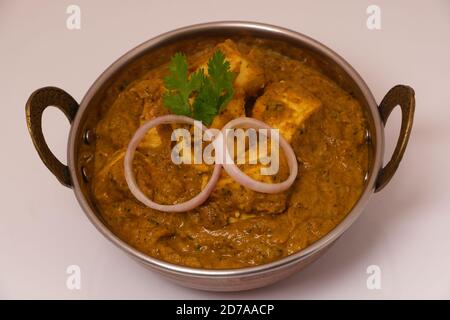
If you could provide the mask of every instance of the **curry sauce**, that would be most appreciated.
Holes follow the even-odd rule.
[[[150,256],[176,264],[201,268],[238,268],[263,264],[279,259],[305,248],[325,235],[343,220],[358,200],[364,188],[364,178],[368,169],[369,148],[365,140],[366,122],[362,108],[356,99],[314,66],[299,59],[294,59],[261,44],[235,40],[227,40],[201,48],[188,56],[190,73],[202,67],[216,48],[222,49],[235,75],[234,88],[235,94],[224,110],[213,121],[210,127],[219,128],[234,118],[245,116],[257,118],[278,129],[294,149],[300,169],[295,183],[286,191],[276,194],[258,193],[236,183],[222,170],[220,179],[209,199],[199,207],[184,213],[165,213],[148,208],[135,199],[129,190],[124,177],[123,160],[127,145],[137,128],[148,120],[170,113],[161,100],[165,91],[163,79],[167,72],[167,63],[153,68],[126,86],[104,113],[96,128],[95,172],[91,187],[96,205],[111,230],[124,241]],[[172,125],[162,125],[149,131],[137,150],[133,164],[137,182],[141,190],[156,203],[172,204],[186,201],[198,194],[206,184],[212,172],[212,165],[176,165],[170,160]],[[279,173],[270,180],[276,182],[287,178],[288,168],[282,157]],[[240,169],[252,176],[256,168],[246,164]]]

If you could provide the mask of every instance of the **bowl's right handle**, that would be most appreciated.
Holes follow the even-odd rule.
[[[410,135],[411,129],[412,129],[415,106],[415,102],[414,91],[411,87],[403,85],[397,85],[390,90],[385,96],[379,106],[379,112],[384,125],[385,125],[390,114],[396,106],[400,106],[402,114],[402,119],[399,137],[391,159],[380,171],[378,175],[375,188],[375,192],[377,192],[384,188],[391,179],[395,173],[404,154]]]
[[[42,130],[42,115],[45,109],[50,106],[54,106],[63,112],[71,123],[74,119],[79,106],[75,99],[63,90],[55,87],[44,87],[33,92],[26,103],[26,118],[28,129],[34,145],[41,159],[47,167],[56,177],[62,184],[68,187],[72,187],[72,180],[68,166],[61,163],[54,155],[49,148],[45,140]]]

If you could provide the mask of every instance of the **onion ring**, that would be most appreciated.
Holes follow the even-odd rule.
[[[226,130],[236,128],[234,127],[263,129],[268,129],[268,136],[271,136],[271,127],[265,123],[256,119],[247,117],[241,117],[230,121],[222,128],[222,134],[216,139],[216,150],[221,150],[215,153],[219,158],[216,158],[216,164],[220,157],[226,156],[225,157],[222,165],[229,176],[242,185],[254,191],[265,193],[278,193],[286,190],[293,184],[297,176],[298,170],[297,160],[294,152],[290,144],[279,134],[279,142],[287,158],[290,174],[286,180],[280,183],[267,183],[258,181],[251,178],[239,169],[232,158],[231,159],[226,141]],[[224,148],[217,148],[221,143]]]
[[[154,202],[147,197],[138,187],[136,181],[132,168],[132,164],[135,152],[138,145],[149,130],[160,124],[179,123],[183,123],[196,126],[204,132],[208,130],[204,125],[199,128],[194,119],[186,116],[172,115],[165,115],[152,119],[141,126],[135,133],[128,145],[124,160],[125,179],[132,194],[143,204],[153,209],[166,212],[184,212],[195,208],[203,203],[207,199],[217,183],[220,176],[221,168],[222,166],[216,162],[213,172],[205,188],[197,195],[193,198],[183,203],[168,205],[162,205]]]

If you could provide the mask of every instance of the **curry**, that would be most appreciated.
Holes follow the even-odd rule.
[[[194,209],[183,213],[160,212],[147,207],[134,198],[125,180],[123,163],[126,148],[135,131],[148,120],[171,113],[163,104],[164,78],[168,72],[168,63],[153,68],[127,85],[104,112],[96,128],[95,167],[91,190],[97,207],[108,226],[118,237],[139,250],[153,257],[172,263],[191,267],[212,269],[239,268],[264,264],[294,253],[305,248],[325,235],[342,221],[351,210],[363,191],[369,164],[369,147],[366,142],[365,135],[367,125],[362,107],[355,98],[311,63],[289,57],[263,43],[228,39],[219,43],[212,42],[187,55],[190,73],[203,67],[215,50],[220,49],[230,64],[230,69],[235,75],[233,85],[234,95],[227,105],[212,121],[209,127],[221,129],[229,120],[244,116],[256,118],[277,129],[293,148],[298,162],[298,175],[293,185],[284,192],[269,194],[253,191],[235,182],[223,170],[214,190],[206,202]],[[148,133],[137,149],[133,164],[135,176],[140,189],[154,201],[163,204],[174,204],[189,200],[201,191],[211,175],[212,166],[201,164],[174,164],[170,158],[172,125],[160,125]],[[284,179],[288,173],[286,163],[281,156],[280,171],[273,177],[259,176],[255,166],[243,165],[241,169],[256,179],[276,182]]]

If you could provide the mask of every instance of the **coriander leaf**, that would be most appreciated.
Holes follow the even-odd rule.
[[[165,85],[167,89],[172,90],[183,90],[187,87],[188,69],[188,65],[186,57],[184,54],[178,52],[172,57],[169,65],[169,69],[170,73],[164,79]]]
[[[188,103],[185,102],[180,94],[173,94],[166,92],[163,96],[163,102],[165,106],[169,108],[172,112],[178,115],[185,115],[187,116],[191,114],[191,109]]]
[[[201,89],[198,94],[193,104],[193,115],[195,119],[200,120],[206,125],[210,125],[215,117],[218,113],[218,107],[217,109],[218,101],[218,97],[212,84],[210,80],[206,78]]]
[[[168,91],[163,96],[163,104],[176,114],[183,115],[191,115],[191,109],[189,101],[189,98],[193,90],[197,90],[200,86],[201,80],[200,80],[200,75],[196,75],[194,81],[190,81],[188,78],[188,65],[186,56],[181,53],[176,53],[172,58],[169,67],[169,74],[163,78],[165,86]]]
[[[234,93],[232,84],[234,79],[233,73],[230,70],[230,64],[219,49],[213,55],[208,62],[208,76],[206,76],[202,68],[188,76],[188,65],[186,56],[181,53],[177,53],[173,56],[169,65],[169,74],[164,79],[164,83],[167,91],[163,96],[164,105],[176,114],[183,115],[192,115],[195,119],[200,120],[207,125],[211,124],[215,116],[219,114],[231,99]],[[195,97],[191,106],[191,97]]]
[[[189,86],[191,91],[198,91],[201,87],[203,84],[205,80],[205,76],[204,71],[203,69],[199,69],[199,70],[193,73],[190,77],[189,82]]]
[[[234,74],[230,70],[230,63],[226,61],[223,53],[219,50],[217,50],[210,59],[208,63],[208,73],[213,84],[215,92],[218,98],[218,113],[223,110],[226,105],[231,99],[234,93],[232,84],[233,86]]]
[[[199,92],[193,105],[193,110],[194,118],[201,120],[207,125],[211,124],[215,116],[219,114],[231,99],[234,93],[232,83],[233,85],[233,74],[230,70],[230,65],[221,51],[217,50],[208,62],[208,77],[204,79],[203,84]]]

